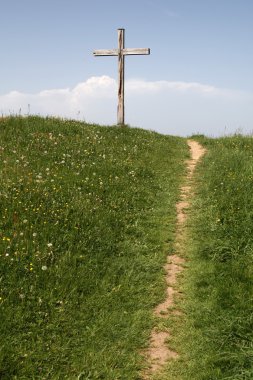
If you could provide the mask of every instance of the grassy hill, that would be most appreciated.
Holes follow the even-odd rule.
[[[71,121],[30,116],[26,118],[14,117],[0,118],[0,314],[0,379],[104,379],[108,380],[125,379],[137,379],[141,363],[140,348],[147,344],[153,321],[152,310],[164,293],[162,266],[168,249],[171,245],[175,224],[175,205],[178,195],[179,183],[184,172],[184,161],[188,153],[185,139],[162,136],[156,133],[137,129],[110,127],[102,127]]]
[[[29,116],[0,118],[0,379],[33,379],[138,380],[144,364],[141,351],[148,344],[151,329],[155,324],[153,309],[164,298],[165,286],[163,267],[168,251],[172,253],[176,220],[176,203],[185,170],[184,161],[189,155],[185,139],[132,128],[104,127],[73,121]],[[252,300],[253,286],[252,268],[253,264],[253,142],[252,138],[239,136],[216,139],[194,136],[209,150],[195,172],[194,187],[184,246],[187,268],[181,278],[180,289],[184,296],[177,301],[182,314],[173,316],[166,322],[172,331],[172,344],[181,356],[179,360],[169,362],[162,376],[155,375],[155,379],[202,380],[251,380],[253,376],[253,304]]]

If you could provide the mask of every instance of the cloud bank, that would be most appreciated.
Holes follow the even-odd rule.
[[[126,80],[126,122],[131,125],[154,130],[162,133],[186,136],[196,132],[216,136],[226,133],[233,133],[240,128],[246,133],[253,131],[253,113],[252,109],[253,94],[221,89],[208,85],[193,82],[167,81],[149,81],[137,79]],[[84,82],[77,84],[74,88],[56,89],[45,90],[35,94],[28,94],[16,91],[0,96],[0,111],[3,115],[14,114],[29,114],[50,115],[83,120],[103,124],[116,124],[117,94],[117,84],[115,79],[105,76],[92,77]]]

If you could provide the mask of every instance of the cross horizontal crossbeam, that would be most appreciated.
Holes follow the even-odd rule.
[[[121,51],[118,49],[113,49],[95,50],[93,53],[94,56],[118,56],[120,53],[124,55],[149,55],[150,53],[150,49],[148,48],[126,48]]]

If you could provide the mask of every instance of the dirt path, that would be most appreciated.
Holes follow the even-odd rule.
[[[197,163],[205,153],[205,149],[196,141],[188,140],[187,142],[190,149],[191,157],[186,163],[188,171],[186,178],[185,185],[181,187],[181,192],[180,201],[176,204],[177,216],[177,222],[175,244],[175,249],[176,253],[173,255],[168,255],[167,262],[164,267],[166,273],[167,295],[165,301],[157,306],[154,311],[155,315],[160,318],[168,318],[170,314],[180,315],[180,310],[174,310],[175,298],[180,292],[176,289],[178,275],[183,269],[184,259],[182,249],[182,241],[187,214],[185,210],[189,205],[189,200],[191,196],[191,180]],[[161,371],[164,365],[170,360],[174,360],[180,357],[178,353],[170,349],[169,344],[171,335],[169,330],[162,331],[154,328],[151,334],[149,349],[145,353],[145,357],[150,368],[143,376],[143,380],[149,380],[157,373]]]

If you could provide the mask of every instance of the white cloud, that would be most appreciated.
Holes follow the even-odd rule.
[[[117,85],[115,80],[107,76],[91,77],[87,81],[78,84],[72,89],[69,88],[44,90],[36,94],[27,94],[16,91],[13,91],[8,94],[0,96],[0,112],[3,114],[27,114],[29,109],[33,114],[50,115],[73,118],[81,117],[90,121],[104,123],[113,123],[113,104],[116,98],[117,90]]]
[[[194,82],[170,81],[149,81],[137,79],[126,81],[126,123],[170,134],[188,135],[197,132],[216,135],[224,133],[226,126],[226,133],[233,132],[239,128],[243,128],[246,132],[253,129],[253,113],[251,105],[253,101],[253,95],[229,90],[220,89],[213,86]],[[84,82],[77,84],[74,88],[56,89],[45,90],[35,94],[27,94],[16,91],[0,96],[0,110],[2,114],[16,113],[27,114],[29,110],[33,114],[61,116],[61,117],[85,119],[86,121],[104,124],[116,124],[117,94],[117,84],[116,80],[107,76],[92,77]]]
[[[151,82],[153,81],[133,80],[128,81],[126,86],[128,90],[139,92],[144,92],[148,91],[153,92],[158,92],[166,90],[184,91],[188,91],[190,90],[199,92],[204,93],[210,93],[217,92],[217,89],[215,87],[194,82],[167,81],[159,81]]]
[[[115,80],[107,76],[102,76],[100,77],[92,77],[90,78],[85,82],[79,84],[73,89],[73,93],[76,97],[86,95],[96,97],[103,97],[112,98],[115,93],[117,89],[117,85]]]

